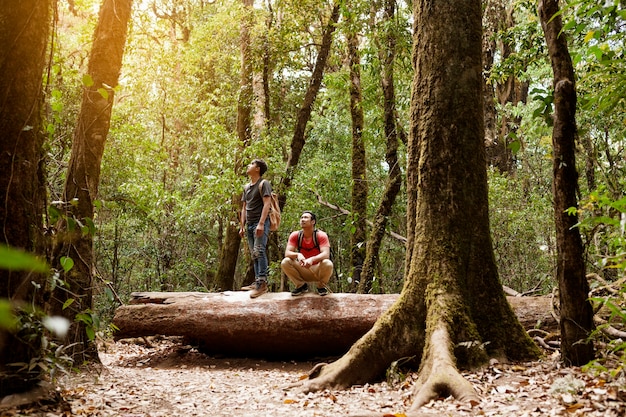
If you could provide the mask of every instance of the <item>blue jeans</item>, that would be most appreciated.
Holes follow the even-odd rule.
[[[268,215],[265,221],[263,235],[256,237],[256,230],[258,223],[248,224],[247,227],[247,233],[246,235],[248,244],[253,262],[254,270],[256,279],[267,280],[268,270],[268,261],[266,249],[267,245],[270,228],[270,220]]]

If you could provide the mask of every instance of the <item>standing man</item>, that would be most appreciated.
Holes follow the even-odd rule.
[[[291,292],[292,296],[298,296],[308,291],[308,283],[316,283],[317,291],[320,296],[326,295],[328,291],[326,286],[333,272],[333,264],[330,258],[330,246],[328,236],[325,232],[316,229],[316,215],[309,211],[305,211],[301,216],[300,221],[301,230],[292,232],[289,237],[284,258],[281,263],[281,269],[297,287]]]
[[[253,263],[255,275],[255,281],[251,288],[250,297],[256,298],[268,291],[267,277],[268,273],[268,261],[266,249],[270,227],[270,220],[269,215],[272,188],[270,183],[262,178],[263,174],[267,171],[267,164],[261,159],[254,159],[247,167],[247,171],[250,181],[244,188],[242,199],[242,206],[239,233],[241,237],[246,236]]]

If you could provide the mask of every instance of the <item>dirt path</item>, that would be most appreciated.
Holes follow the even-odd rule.
[[[348,390],[303,394],[293,387],[313,366],[314,362],[267,362],[262,360],[217,358],[204,355],[189,346],[183,346],[174,339],[155,341],[152,347],[117,342],[106,345],[101,351],[103,369],[99,372],[91,371],[63,379],[57,402],[44,401],[19,407],[0,408],[0,416],[113,416],[136,417],[187,416],[266,416],[270,417],[357,416],[403,415],[409,407],[415,374],[411,374],[394,384],[382,383],[353,387]],[[421,415],[475,416],[624,416],[626,412],[626,380],[622,372],[621,379],[610,381],[599,376],[594,378],[576,368],[561,369],[554,357],[538,363],[509,365],[494,363],[484,370],[464,375],[472,382],[482,399],[481,403],[474,406],[459,403],[450,398],[432,402],[420,410]]]

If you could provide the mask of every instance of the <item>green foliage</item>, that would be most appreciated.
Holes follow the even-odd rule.
[[[606,340],[603,329],[617,323],[626,325],[626,244],[626,197],[615,200],[601,188],[593,193],[581,204],[581,208],[578,212],[581,219],[578,227],[586,238],[588,251],[601,280],[595,280],[591,282],[591,291],[597,295],[591,298],[597,309],[606,309],[610,314],[606,324],[601,324],[591,337],[600,340]],[[626,343],[618,338],[611,338],[606,341],[606,347],[602,358],[592,362],[587,366],[590,370],[606,372],[613,377],[623,375],[623,370],[626,366]],[[611,291],[605,291],[606,287],[617,286]]]
[[[489,183],[490,217],[494,251],[501,281],[505,285],[521,293],[531,293],[543,294],[550,293],[556,284],[553,275],[553,267],[556,256],[556,244],[554,236],[554,227],[552,219],[551,196],[548,189],[535,188],[531,190],[529,184],[500,174],[490,170]]]
[[[24,347],[32,352],[28,355],[30,359],[28,363],[20,362],[8,364],[20,375],[29,375],[34,379],[42,372],[48,374],[50,378],[55,379],[59,372],[66,373],[73,360],[64,353],[68,346],[59,345],[54,338],[50,338],[51,331],[63,336],[69,326],[66,319],[60,318],[50,318],[39,310],[27,309],[17,309],[12,332],[16,338],[22,342]]]
[[[613,269],[620,271],[626,271],[626,197],[615,200],[609,195],[603,192],[603,188],[589,194],[586,200],[581,202],[581,207],[578,212],[581,220],[577,226],[586,238],[589,253],[598,271]]]
[[[12,248],[4,244],[0,244],[0,269],[16,271],[28,271],[44,273],[48,272],[49,268],[45,261],[34,255],[18,249]]]
[[[253,9],[250,48],[255,74],[267,73],[270,115],[263,129],[254,128],[253,139],[245,148],[236,135],[238,97],[240,93],[240,29],[244,16],[242,2],[189,2],[183,12],[175,3],[157,2],[158,16],[151,9],[135,8],[119,86],[114,89],[115,101],[99,187],[100,204],[92,221],[68,220],[70,226],[93,234],[98,275],[95,310],[79,317],[83,323],[95,323],[92,314],[107,320],[118,304],[117,293],[124,300],[134,290],[212,290],[225,228],[234,223],[241,188],[246,181],[242,161],[263,156],[271,167],[265,176],[277,186],[289,155],[295,120],[312,72],[323,28],[328,18],[330,2],[288,0]],[[411,6],[399,3],[395,21],[383,23],[368,1],[344,5],[343,14],[351,16],[349,29],[343,19],[338,26],[321,90],[316,100],[302,155],[289,190],[278,237],[280,253],[290,231],[298,228],[299,213],[309,208],[317,213],[320,227],[330,234],[338,277],[333,291],[350,291],[349,245],[353,219],[317,201],[327,202],[351,211],[351,127],[348,92],[349,78],[345,65],[345,30],[359,32],[367,162],[368,220],[374,215],[387,178],[378,50],[388,28],[398,34],[394,76],[399,127],[408,133],[410,95],[413,72],[411,54]],[[502,282],[521,292],[546,293],[552,289],[555,251],[551,188],[552,75],[534,1],[515,1],[513,14],[516,24],[497,33],[497,39],[512,52],[504,57],[503,50],[493,51],[496,59],[488,80],[502,85],[511,77],[529,84],[529,102],[497,103],[498,118],[510,124],[509,146],[516,160],[515,171],[506,177],[490,171],[490,215],[495,253]],[[574,56],[579,94],[578,126],[582,143],[590,142],[593,146],[581,148],[581,170],[589,180],[581,188],[582,196],[594,190],[592,175],[614,201],[619,201],[625,185],[623,99],[625,93],[622,30],[624,15],[620,1],[595,2],[571,1],[563,16]],[[97,0],[74,2],[72,13],[67,3],[59,3],[60,24],[47,86],[47,162],[51,201],[61,204],[65,170],[83,87],[90,83],[86,65]],[[394,292],[402,289],[405,249],[400,242],[385,236],[373,287],[380,292]],[[390,216],[388,229],[406,236],[406,196],[403,189]],[[607,263],[618,265],[615,238],[606,234],[593,253],[602,254]],[[49,227],[62,218],[62,211],[53,204],[49,210]],[[241,255],[235,279],[240,280],[247,264]],[[404,170],[406,151],[401,145],[398,155]],[[278,280],[279,265],[271,264],[273,279]],[[605,230],[608,225],[596,223],[589,227]],[[64,260],[62,269],[71,268],[71,260]],[[582,169],[593,161],[593,173]],[[55,286],[64,283],[52,276]]]

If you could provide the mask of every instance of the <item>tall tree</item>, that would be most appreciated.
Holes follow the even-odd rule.
[[[553,189],[555,222],[557,235],[557,275],[559,287],[561,344],[561,359],[565,364],[577,366],[585,364],[594,358],[593,342],[587,339],[594,327],[592,306],[588,299],[589,287],[586,277],[583,243],[577,226],[578,216],[569,209],[577,207],[578,174],[576,168],[576,137],[577,131],[575,118],[577,97],[575,83],[574,71],[563,28],[557,0],[540,0],[538,10],[542,27],[545,35],[553,70],[554,106],[552,144],[553,148]]]
[[[399,299],[343,357],[328,365],[321,365],[306,384],[304,389],[315,390],[365,383],[381,376],[392,361],[402,357],[417,355],[420,368],[413,405],[414,409],[441,395],[452,395],[461,400],[476,399],[471,383],[462,378],[456,367],[477,365],[486,361],[489,355],[528,360],[539,356],[539,351],[516,318],[501,289],[495,262],[489,228],[487,182],[482,111],[481,0],[465,0],[454,2],[435,2],[419,0],[414,2],[414,73],[411,101],[411,126],[408,150],[408,167],[409,223],[405,283]]]
[[[331,48],[333,36],[339,16],[340,4],[342,2],[336,1],[333,7],[323,32],[321,44],[318,50],[313,72],[302,102],[297,114],[290,147],[290,151],[286,166],[286,172],[281,181],[279,192],[279,199],[282,210],[286,202],[286,191],[291,185],[293,179],[295,167],[297,166],[306,141],[306,128],[312,112],[314,103],[316,99],[320,89],[326,64]]]
[[[394,79],[394,65],[396,53],[396,29],[393,24],[395,20],[396,0],[383,0],[383,19],[381,23],[382,31],[381,36],[376,38],[378,54],[382,69],[380,82],[383,94],[384,129],[386,140],[386,150],[385,159],[389,169],[389,175],[382,198],[377,209],[372,230],[367,243],[365,260],[358,289],[358,293],[369,293],[371,289],[379,252],[387,223],[397,196],[400,191],[402,182],[402,174],[398,159],[398,143],[399,129],[396,114],[396,103]]]
[[[18,2],[2,0],[0,5],[0,107],[0,193],[2,200],[0,207],[0,223],[1,227],[0,244],[43,255],[45,251],[42,220],[45,208],[43,136],[41,132],[42,82],[50,24],[50,0],[27,0]],[[16,363],[27,363],[39,353],[41,341],[38,337],[30,341],[26,339],[34,335],[16,334],[0,327],[0,397],[29,389],[37,384],[39,375],[10,365]],[[0,300],[10,300],[17,310],[24,308],[29,305],[40,305],[41,299],[36,296],[36,285],[41,285],[46,277],[26,271],[11,271],[0,269]]]
[[[71,155],[64,190],[64,202],[63,213],[57,225],[57,235],[53,256],[53,264],[61,271],[66,271],[62,276],[63,285],[52,286],[49,312],[68,318],[73,324],[66,341],[71,348],[69,353],[77,364],[89,359],[97,360],[97,350],[91,333],[94,323],[92,315],[93,275],[94,262],[93,249],[93,226],[94,204],[98,195],[102,158],[109,129],[115,89],[118,84],[129,21],[131,13],[132,0],[103,0],[93,38],[87,73],[84,78],[84,88],[80,112],[74,132]],[[71,269],[67,268],[67,259],[71,259],[74,265]]]
[[[240,89],[237,108],[237,133],[242,149],[250,145],[252,138],[251,124],[253,99],[252,62],[250,42],[252,26],[254,22],[252,8],[254,0],[243,0],[244,15],[240,29]],[[225,239],[220,251],[218,270],[216,275],[218,288],[222,290],[232,290],[234,285],[234,278],[241,241],[239,234],[239,221],[240,193],[236,192],[231,199],[233,210],[227,222]],[[248,265],[245,282],[250,284],[254,279],[254,271],[252,267],[252,259],[248,258]],[[238,159],[235,163],[235,172],[239,173],[245,163]]]
[[[350,80],[349,90],[350,94],[350,111],[352,123],[352,196],[351,201],[353,224],[350,246],[351,250],[350,257],[352,282],[355,286],[360,280],[366,249],[365,243],[367,238],[367,207],[368,189],[366,163],[366,154],[363,133],[364,126],[363,103],[361,80],[359,42],[355,14],[355,10],[346,13],[347,29],[347,45]]]

